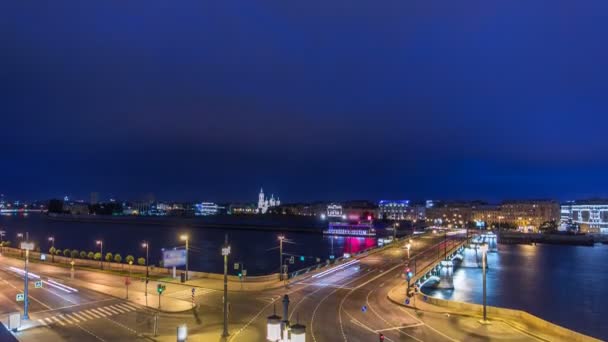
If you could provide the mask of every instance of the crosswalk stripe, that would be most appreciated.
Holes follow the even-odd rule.
[[[80,317],[82,316],[84,321],[89,320],[94,318],[91,315],[87,314],[83,311],[81,311],[77,314],[79,318]]]
[[[63,326],[66,326],[66,324],[64,323],[56,317],[51,317],[53,321],[56,321],[54,322],[58,323]]]
[[[63,315],[61,315],[58,317],[64,320],[70,324],[76,324],[72,321],[67,317]]]
[[[77,317],[81,320],[84,321],[88,320],[88,318],[83,316],[84,315],[82,315],[78,313],[74,312],[71,314]]]
[[[128,306],[121,303],[122,304],[118,304],[116,305],[123,309],[127,311],[131,311],[134,310],[134,309]]]
[[[106,315],[111,316],[115,314],[105,308],[100,307],[98,308],[97,309],[97,310],[105,313]]]
[[[47,317],[46,319],[45,317],[45,321],[49,324],[52,324],[53,322],[53,320],[52,319]]]
[[[91,309],[91,311],[92,311],[101,316],[101,317],[105,317],[107,314],[97,309]]]
[[[47,326],[47,325],[43,319],[39,319],[38,321],[41,325],[46,326]]]
[[[68,317],[71,321],[72,319],[75,323],[79,323],[81,321],[76,317],[75,317],[74,313],[70,313],[72,314],[67,314],[66,317]]]
[[[132,308],[133,310],[137,310],[138,308],[138,307],[132,304],[128,303],[124,303],[124,305],[126,305],[128,307]]]
[[[119,314],[121,313],[117,311],[110,307],[106,307],[108,306],[105,307],[103,308],[113,313],[114,314]]]
[[[110,306],[110,308],[120,312],[121,313],[125,313],[127,312],[123,309],[115,305],[111,305],[113,306]]]
[[[100,317],[96,315],[96,314],[91,311],[87,310],[83,311],[81,313],[86,316],[90,318],[91,319],[100,318]]]

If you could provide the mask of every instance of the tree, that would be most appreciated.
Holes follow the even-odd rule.
[[[79,255],[81,259],[86,259],[87,255],[87,252],[85,251],[81,251]]]
[[[62,254],[62,250],[58,248],[58,249],[55,250],[55,255],[61,255]]]
[[[554,221],[546,221],[541,224],[539,228],[539,231],[543,233],[552,233],[557,231],[558,229],[557,223]]]
[[[49,254],[54,255],[56,250],[56,248],[54,247],[50,247],[49,250]]]
[[[89,251],[87,255],[87,258],[93,260],[95,257],[95,253],[91,251]]]
[[[66,248],[65,250],[64,248],[63,255],[66,257],[70,257],[71,253],[71,250]]]
[[[78,257],[79,255],[79,251],[75,249],[71,251],[71,258],[73,259]]]
[[[97,261],[101,260],[102,257],[100,252],[96,252],[94,255],[94,260],[98,260]]]
[[[118,254],[118,253],[114,255],[114,260],[116,263],[120,263],[122,262],[122,258],[120,254]]]
[[[111,262],[113,258],[113,254],[111,252],[107,252],[109,253],[106,253],[105,260],[107,262]]]
[[[142,257],[138,258],[137,261],[138,265],[144,266],[146,263],[146,259]]]
[[[134,258],[132,255],[127,255],[125,259],[125,262],[128,263],[133,263],[135,259]]]

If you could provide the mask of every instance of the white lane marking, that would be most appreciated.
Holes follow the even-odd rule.
[[[84,313],[91,316],[95,318],[101,318],[101,316],[100,316],[94,312],[90,310],[85,310]]]
[[[108,314],[102,312],[97,309],[91,309],[91,311],[97,313],[95,314],[102,316],[100,317],[104,317]]]
[[[114,314],[108,310],[107,311],[105,307],[101,307],[97,308],[97,310],[106,314],[106,316],[111,316]]]
[[[113,305],[109,307],[115,310],[121,312],[119,313],[124,313],[128,312],[126,311],[122,308],[120,308],[120,307],[116,305]]]
[[[53,320],[52,319],[47,317],[48,318],[43,319],[49,324],[52,324],[53,322]]]
[[[74,316],[75,316],[81,320],[84,321],[88,320],[89,319],[81,314],[74,312],[72,313],[70,313]]]
[[[136,306],[129,303],[125,303],[122,305],[125,305],[134,309],[135,310],[136,310],[140,308]]]
[[[41,325],[46,326],[47,326],[47,322],[46,324],[45,321],[43,319],[39,319],[38,321]]]
[[[53,309],[48,305],[47,305],[34,297],[32,295],[28,293],[28,298],[30,298],[42,305],[49,309]],[[14,285],[3,279],[2,280],[2,281],[16,290],[20,293],[22,292],[22,289],[20,289],[14,286]]]
[[[420,323],[416,323],[408,325],[392,327],[390,328],[381,329],[374,331],[377,333],[388,331],[404,329],[412,328],[416,327],[423,326],[426,324],[421,322]]]
[[[78,306],[83,306],[87,305],[92,304],[109,301],[113,301],[117,299],[114,298],[110,298],[106,299],[94,301],[93,301],[71,305],[61,307],[53,309],[37,311],[31,313],[41,313],[55,311],[60,310],[77,307]],[[54,294],[56,293],[50,292]]]
[[[62,315],[58,316],[58,317],[64,320],[70,324],[75,324],[75,322],[71,321],[69,318],[64,315]]]
[[[120,307],[128,311],[132,311],[137,309],[132,307],[131,307],[127,305],[120,303],[122,304],[116,304]]]
[[[80,315],[86,318],[86,320],[94,319],[95,318],[91,315],[83,311],[80,311],[79,314]]]
[[[105,342],[106,342],[105,340],[80,325],[77,325],[77,327],[94,337],[100,341]]]
[[[81,321],[76,317],[75,317],[74,313],[69,313],[71,314],[66,314],[66,318],[67,317],[72,320],[76,323],[78,323]]]
[[[58,323],[63,326],[66,326],[66,324],[64,323],[56,317],[51,317],[51,319],[57,323]]]
[[[119,314],[122,312],[119,312],[111,307],[108,306],[103,308],[113,313],[114,314]]]

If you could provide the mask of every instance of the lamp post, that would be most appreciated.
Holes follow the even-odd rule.
[[[280,244],[279,245],[280,258],[279,269],[279,280],[283,280],[283,240],[285,239],[284,235],[279,235],[278,239],[279,239]]]
[[[228,236],[226,233],[225,238],[225,243],[221,251],[224,258],[224,304],[223,302],[224,310],[224,317],[223,330],[222,337],[229,337],[228,326],[228,280],[227,276],[228,264],[228,256],[230,255],[231,249],[230,245],[228,243]]]
[[[145,290],[145,297],[147,297],[147,293],[149,278],[149,243],[148,241],[144,241],[142,244],[142,248],[146,248],[146,271]]]
[[[397,232],[397,227],[399,227],[399,223],[397,222],[395,222],[393,228],[393,241],[396,242]]]
[[[21,242],[21,249],[24,250],[25,248],[25,259],[24,272],[25,270],[24,277],[24,310],[23,319],[28,321],[29,317],[28,310],[29,312],[29,302],[28,293],[29,273],[28,269],[29,259],[29,251],[34,249],[33,243],[27,242]]]
[[[487,318],[486,301],[486,278],[487,258],[488,246],[487,244],[483,244],[480,248],[481,248],[482,254],[482,261],[483,283],[483,320],[480,322],[483,324],[488,324]]]
[[[17,233],[17,238],[19,238],[21,244],[23,241],[23,233]],[[23,257],[23,249],[21,249],[20,254],[21,257]]]
[[[411,245],[409,242],[406,246],[407,249],[408,259],[410,259],[410,253]]]
[[[180,239],[186,243],[185,247],[186,249],[186,274],[185,278],[186,282],[189,278],[188,269],[188,263],[189,243],[189,236],[185,234],[184,234],[180,236]]]
[[[100,246],[100,252],[101,256],[100,261],[100,267],[103,271],[103,257],[104,259],[103,252],[103,242],[102,240],[98,240],[97,239],[96,244]]]
[[[131,280],[130,282],[131,274],[131,267],[133,263],[133,261],[131,260],[129,260],[129,275],[126,281],[126,298],[128,301],[129,295],[129,287]],[[147,294],[147,281],[146,283],[146,296]]]
[[[53,263],[54,261],[54,253],[55,255],[54,250],[55,249],[54,246],[55,238],[52,236],[48,238],[48,242],[49,240],[52,244],[53,253],[51,253],[52,261]]]

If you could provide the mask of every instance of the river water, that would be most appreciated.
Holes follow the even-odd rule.
[[[183,220],[171,225],[157,225],[130,223],[74,222],[53,220],[38,214],[31,214],[26,216],[14,215],[0,215],[0,230],[6,231],[6,240],[10,240],[16,247],[18,241],[16,234],[28,232],[30,238],[43,252],[52,247],[48,240],[49,235],[55,237],[55,247],[98,252],[100,247],[96,245],[95,240],[104,240],[104,252],[120,253],[123,258],[130,254],[136,257],[145,257],[145,249],[140,246],[145,239],[150,242],[150,264],[157,264],[162,257],[162,249],[168,249],[184,247],[184,242],[178,239],[181,234],[189,234],[189,269],[197,271],[219,273],[223,273],[223,258],[220,252],[227,233],[231,247],[229,274],[236,274],[232,264],[238,262],[243,262],[248,275],[260,275],[278,272],[279,264],[278,236],[282,234],[290,241],[283,244],[285,256],[294,255],[294,264],[289,266],[290,272],[316,264],[318,259],[323,263],[332,255],[337,258],[345,253],[354,253],[376,246],[376,238],[338,237],[331,237],[316,233],[220,229],[188,227],[191,220]]]
[[[488,305],[504,307],[523,310],[557,324],[603,340],[608,340],[608,324],[604,321],[608,314],[608,274],[607,270],[608,254],[608,245],[598,245],[593,247],[550,245],[499,245],[498,253],[488,253],[487,294]],[[477,268],[457,268],[454,273],[454,290],[424,290],[430,295],[441,298],[482,304],[482,270]]]

